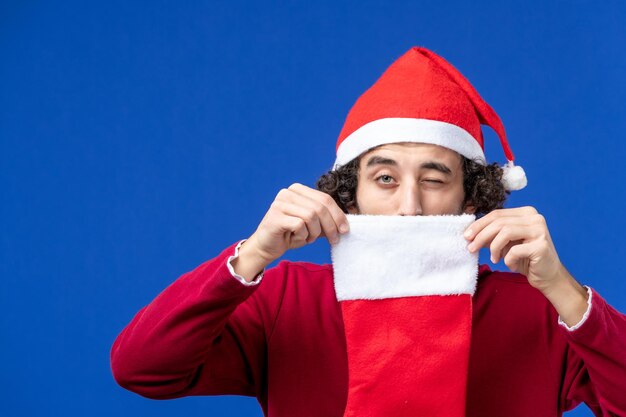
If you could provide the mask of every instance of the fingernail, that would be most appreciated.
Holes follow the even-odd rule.
[[[464,237],[467,238],[469,238],[472,234],[472,230],[468,228],[464,233]]]
[[[467,247],[470,252],[473,252],[475,248],[475,247],[474,243],[470,243]]]
[[[329,240],[331,244],[336,244],[339,240],[338,236],[334,235],[332,236],[331,236]]]
[[[341,233],[345,233],[348,232],[349,228],[347,224],[344,223],[340,225],[339,229]]]

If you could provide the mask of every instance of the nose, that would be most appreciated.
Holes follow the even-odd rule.
[[[398,210],[398,214],[404,216],[414,216],[422,214],[422,210],[420,202],[419,189],[418,185],[414,183],[410,184],[402,184],[405,186],[400,188],[398,197],[400,198]]]

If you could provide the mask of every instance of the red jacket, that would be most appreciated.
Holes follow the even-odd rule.
[[[339,304],[335,297],[332,266],[284,261],[266,271],[259,285],[245,286],[230,274],[226,264],[228,256],[234,255],[235,243],[216,257],[181,276],[138,313],[116,339],[110,352],[113,375],[121,386],[148,398],[166,399],[195,395],[237,394],[256,397],[267,417],[341,417],[346,403],[348,378],[345,339]],[[589,316],[578,329],[570,331],[558,324],[556,311],[539,291],[530,286],[523,275],[489,270],[488,266],[480,265],[477,291],[473,298],[473,322],[467,394],[467,416],[534,416],[559,416],[584,401],[597,416],[626,416],[626,316],[614,309],[594,290]]]

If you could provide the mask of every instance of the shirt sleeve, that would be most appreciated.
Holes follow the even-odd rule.
[[[593,293],[590,287],[584,286],[586,288],[588,296],[587,299],[587,308],[583,316],[579,322],[571,327],[566,324],[561,318],[559,314],[558,318],[558,324],[562,326],[569,331],[573,331],[581,327],[588,317],[591,309]]]
[[[626,417],[626,347],[626,316],[612,307],[595,291],[588,288],[589,292],[593,294],[588,313],[577,328],[569,330],[563,326],[558,326],[567,343],[566,354],[564,358],[564,372],[561,389],[560,400],[562,411],[570,411],[583,401],[597,415]]]
[[[263,285],[242,285],[232,275],[227,266],[227,258],[234,257],[235,243],[220,254],[179,277],[147,305],[141,309],[116,338],[110,352],[111,368],[115,379],[122,387],[148,398],[166,399],[197,395],[242,395],[259,397],[266,380],[266,363],[267,337],[275,320],[283,289],[280,284],[283,271],[279,268],[268,269]]]
[[[261,282],[265,269],[264,269],[250,282],[246,281],[244,277],[235,273],[234,269],[232,265],[232,261],[236,259],[239,255],[239,250],[241,246],[247,239],[243,239],[237,244],[235,248],[235,252],[233,256],[229,256],[226,261],[228,269],[232,277],[236,278],[240,282],[244,285],[248,286],[252,286],[257,285]]]

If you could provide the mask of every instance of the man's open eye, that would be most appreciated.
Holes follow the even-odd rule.
[[[389,175],[384,174],[379,176],[375,179],[378,181],[380,181],[384,184],[391,184],[394,178]]]

